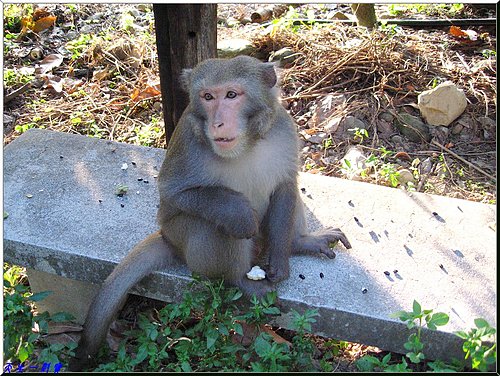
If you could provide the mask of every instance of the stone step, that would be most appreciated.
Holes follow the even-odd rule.
[[[395,311],[411,310],[414,299],[425,308],[450,315],[450,322],[436,331],[423,330],[425,353],[430,358],[449,359],[453,356],[462,358],[461,341],[453,332],[473,328],[475,318],[482,317],[496,328],[496,206],[468,201],[405,191],[364,183],[308,174],[300,174],[300,185],[311,231],[329,226],[340,227],[347,235],[353,247],[347,251],[339,245],[336,259],[304,256],[292,258],[290,279],[277,285],[284,313],[275,323],[290,328],[291,308],[303,313],[306,308],[318,308],[320,315],[313,327],[314,332],[323,336],[377,346],[385,350],[405,353],[403,345],[409,334],[405,324],[389,316]],[[84,290],[102,282],[115,266],[136,243],[157,229],[156,216],[158,197],[156,178],[164,156],[164,150],[130,145],[44,130],[30,130],[7,146],[4,152],[4,209],[9,215],[4,221],[4,257],[7,262],[28,267],[43,280],[46,273],[54,278],[42,285],[58,291],[53,310],[62,306],[85,311],[89,303]],[[178,301],[191,278],[189,271],[183,265],[175,265],[144,280],[134,289],[135,293],[167,301]],[[119,184],[128,186],[128,191],[122,198],[115,194]]]

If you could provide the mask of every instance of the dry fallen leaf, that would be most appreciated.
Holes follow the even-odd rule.
[[[40,20],[35,21],[33,26],[32,29],[35,33],[38,33],[54,25],[55,21],[56,21],[56,17],[54,16],[49,15],[49,16],[38,19]]]
[[[35,73],[38,74],[43,74],[62,64],[63,60],[63,56],[59,54],[52,54],[47,56],[36,66]]]
[[[131,98],[134,102],[138,102],[138,101],[155,97],[160,95],[161,91],[152,86],[148,86],[146,89],[142,90],[142,91],[136,88],[132,94],[131,93]]]
[[[451,35],[459,39],[466,41],[476,41],[478,38],[478,34],[474,30],[470,30],[470,29],[463,31],[460,27],[456,26],[451,26],[449,32]]]

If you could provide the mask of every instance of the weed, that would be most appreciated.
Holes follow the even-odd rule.
[[[421,340],[421,336],[422,328],[426,327],[431,330],[436,330],[438,326],[442,326],[447,324],[449,320],[449,316],[444,313],[433,313],[433,310],[423,310],[418,302],[414,299],[412,311],[399,311],[390,316],[397,318],[406,323],[408,329],[415,329],[417,330],[408,337],[408,341],[404,343],[404,347],[407,351],[406,356],[411,363],[415,364],[419,364],[426,358],[423,352],[424,345]],[[496,330],[489,325],[484,319],[475,319],[476,328],[472,329],[468,332],[460,331],[454,334],[465,340],[463,347],[465,355],[465,359],[471,358],[473,368],[482,371],[486,371],[492,365],[496,363],[496,342],[494,337]],[[404,358],[401,362],[390,364],[391,356],[389,352],[382,360],[370,355],[365,356],[356,361],[357,368],[361,371],[373,371],[377,369],[389,372],[412,372]],[[465,362],[455,359],[449,364],[437,359],[435,362],[428,362],[427,365],[430,369],[436,372],[450,372],[463,371]],[[493,345],[484,345],[483,341],[492,341]]]
[[[25,73],[21,73],[19,70],[15,69],[4,69],[3,76],[3,80],[5,87],[12,87],[25,84],[28,82],[32,81],[34,79],[34,75]]]
[[[33,315],[32,310],[33,303],[41,300],[48,296],[51,292],[47,291],[38,293],[32,295],[28,287],[22,283],[27,279],[21,267],[4,264],[4,327],[4,361],[7,363],[17,363],[21,364],[26,361],[34,361],[33,356],[36,344],[40,343],[42,336],[48,333],[48,323],[67,321],[74,319],[72,316],[66,313],[58,313],[51,316],[46,312],[37,315]],[[76,344],[63,345],[59,344],[54,344],[45,348],[38,356],[38,363],[60,363],[59,359],[62,355],[67,356],[76,346]],[[36,325],[38,328],[38,332],[32,331]]]
[[[164,130],[160,123],[160,118],[154,115],[153,114],[150,124],[135,127],[133,132],[137,135],[130,139],[135,143],[144,146],[152,146],[161,139],[164,135]]]
[[[65,46],[66,49],[71,52],[72,56],[71,57],[72,60],[76,60],[80,58],[87,49],[88,49],[95,38],[92,34],[81,34],[77,39],[67,42]]]
[[[246,347],[233,340],[234,335],[244,336],[242,323],[258,328],[273,316],[281,314],[276,305],[276,293],[269,293],[261,299],[252,298],[247,309],[242,313],[236,304],[243,295],[237,288],[225,288],[222,281],[206,281],[195,275],[193,280],[180,303],[168,304],[156,313],[154,322],[142,315],[138,319],[138,328],[127,333],[127,340],[121,344],[120,349],[114,361],[100,365],[95,371],[181,371],[185,372],[208,371],[288,371],[312,369],[313,343],[304,335],[309,332],[318,312],[306,311],[303,315],[293,311],[293,327],[297,332],[292,341],[293,345],[292,349],[285,343],[278,343],[265,331],[258,333],[252,343]],[[137,351],[135,355],[127,355],[126,348],[133,346]]]
[[[356,128],[351,128],[347,130],[354,133],[353,139],[361,144],[362,144],[365,139],[369,137],[368,131],[366,129],[355,127]]]
[[[490,326],[486,320],[479,318],[474,320],[476,327],[466,332],[462,331],[456,332],[457,336],[465,340],[463,346],[463,350],[465,354],[465,359],[471,358],[472,368],[481,371],[487,371],[490,366],[496,363],[496,330]],[[487,346],[482,343],[486,341],[490,341],[494,342],[491,346]]]

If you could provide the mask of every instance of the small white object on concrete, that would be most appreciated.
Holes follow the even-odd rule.
[[[418,105],[422,115],[428,124],[437,126],[438,125],[448,126],[454,120],[460,116],[464,111],[467,105],[466,97],[463,90],[457,88],[457,87],[453,82],[447,81],[432,89],[422,92],[418,97]]]
[[[127,170],[128,168],[128,164],[127,163],[123,163],[121,167],[122,170]]]
[[[251,270],[246,274],[248,279],[255,280],[261,280],[265,279],[266,275],[264,270],[263,270],[258,266],[253,266]]]

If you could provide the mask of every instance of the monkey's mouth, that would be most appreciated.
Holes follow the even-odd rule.
[[[215,138],[214,141],[217,146],[223,149],[230,149],[234,147],[236,145],[237,141],[236,137],[232,138],[228,138],[218,137],[220,138]]]

